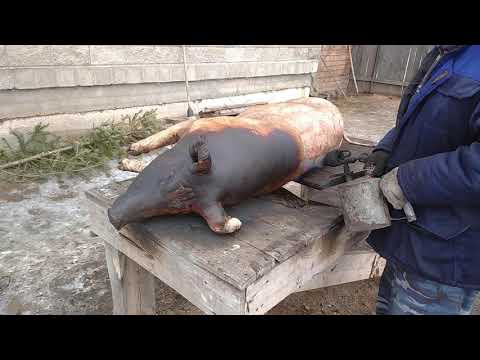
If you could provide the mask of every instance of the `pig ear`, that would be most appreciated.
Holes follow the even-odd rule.
[[[190,156],[192,160],[193,164],[192,172],[199,174],[206,174],[210,172],[211,166],[211,160],[206,141],[206,139],[202,136],[192,144],[189,149]]]

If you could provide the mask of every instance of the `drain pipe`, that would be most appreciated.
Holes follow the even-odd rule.
[[[187,117],[190,118],[194,116],[193,108],[192,110],[189,90],[189,86],[187,72],[186,58],[186,54],[185,45],[182,45],[183,54],[184,74],[185,82],[185,86],[188,104]]]

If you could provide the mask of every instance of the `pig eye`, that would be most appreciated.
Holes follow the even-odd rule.
[[[163,184],[167,184],[171,182],[174,178],[175,177],[175,173],[173,171],[169,173],[166,177],[162,177],[160,180],[160,183]]]
[[[159,182],[159,186],[160,186],[167,190],[165,191],[170,191],[174,189],[179,184],[175,184],[175,172],[171,171],[168,175],[161,178]]]

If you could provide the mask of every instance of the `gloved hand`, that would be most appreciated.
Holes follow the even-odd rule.
[[[403,209],[407,201],[401,188],[398,182],[397,174],[398,172],[398,167],[394,168],[394,169],[383,176],[380,181],[380,188],[387,201],[392,204],[395,209],[399,210]]]
[[[371,175],[374,177],[380,177],[384,175],[388,160],[389,160],[390,154],[389,152],[382,150],[374,150],[369,156],[366,161],[366,167],[370,167],[374,166],[374,169]]]
[[[342,160],[344,160],[344,156],[342,151],[340,150],[333,150],[326,154],[322,162],[323,166],[329,166],[334,167],[342,165]]]

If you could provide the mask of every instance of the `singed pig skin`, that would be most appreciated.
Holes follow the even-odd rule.
[[[333,104],[323,99],[315,103],[303,102],[292,102],[254,107],[235,117],[220,117],[197,120],[193,123],[173,148],[160,155],[142,171],[132,183],[126,192],[117,199],[109,210],[110,221],[118,229],[129,223],[164,214],[197,213],[205,219],[212,230],[217,233],[229,233],[240,229],[241,222],[228,216],[222,206],[236,204],[254,195],[272,192],[315,166],[321,166],[321,160],[326,153],[340,146],[343,135],[343,125],[341,115]]]

